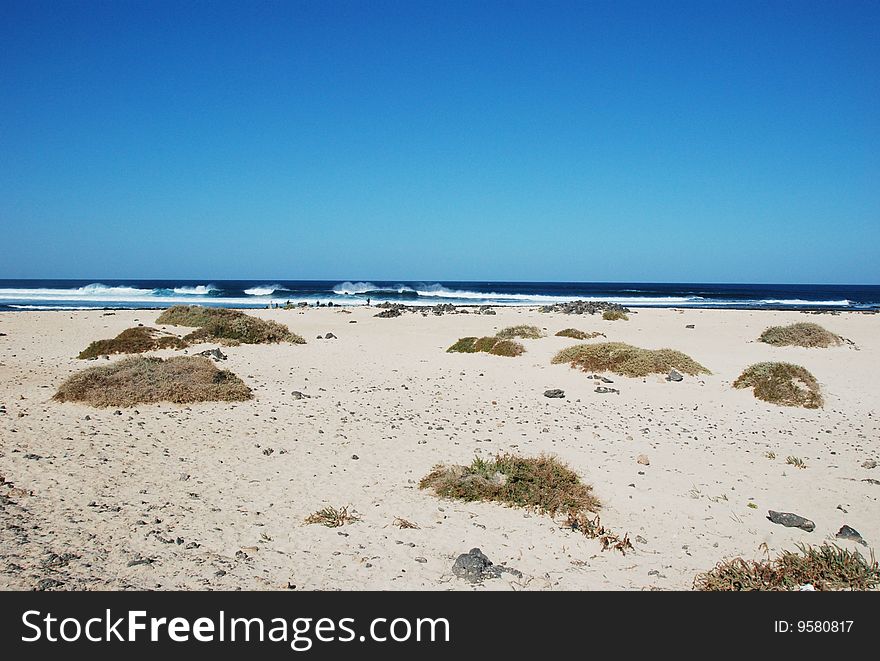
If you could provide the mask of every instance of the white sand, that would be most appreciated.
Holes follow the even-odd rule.
[[[873,545],[880,539],[878,504],[880,470],[861,468],[866,459],[880,460],[877,384],[880,367],[880,316],[856,314],[809,316],[797,312],[641,310],[628,323],[502,308],[496,316],[406,314],[379,320],[362,307],[347,315],[334,309],[256,311],[256,315],[281,321],[306,338],[308,345],[243,346],[223,349],[230,358],[219,366],[234,371],[254,389],[255,400],[238,404],[146,405],[122,411],[51,402],[50,397],[66,375],[97,363],[74,358],[91,340],[111,337],[138,322],[153,326],[157,311],[15,312],[0,315],[0,405],[0,477],[0,588],[31,589],[48,577],[61,589],[281,589],[689,589],[695,575],[727,557],[758,558],[796,545],[830,540],[843,523],[854,527]],[[559,526],[558,520],[494,504],[441,501],[417,485],[438,462],[464,463],[499,452],[553,453],[575,469],[603,502],[602,523],[631,537],[636,550],[624,556]],[[608,375],[622,394],[599,395],[585,374],[549,361],[556,351],[576,341],[551,335],[565,326],[605,332],[609,338],[649,348],[670,347],[684,351],[713,371],[713,375],[668,384],[661,376],[633,379]],[[774,359],[802,364],[818,378],[827,404],[820,410],[783,408],[756,400],[750,390],[732,390],[731,383],[749,363]],[[444,353],[462,335],[484,335],[520,322],[546,327],[550,337],[523,341],[528,351],[518,358]],[[813,320],[859,345],[825,349],[775,348],[753,341],[767,325]],[[522,579],[508,574],[474,588],[451,574],[454,557],[474,547],[523,573]],[[326,505],[351,505],[363,521],[336,529],[303,524],[304,517]],[[766,520],[767,509],[796,512],[816,522],[814,533],[781,527]],[[547,388],[564,388],[566,399],[544,398]],[[394,517],[403,517],[421,526],[400,531]],[[804,459],[807,469],[785,465],[788,454]],[[78,555],[55,564],[47,553]],[[650,466],[636,464],[640,453],[650,457]],[[330,330],[338,340],[315,340]],[[312,396],[294,401],[292,390]]]

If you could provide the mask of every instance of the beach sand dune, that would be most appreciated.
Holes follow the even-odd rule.
[[[493,562],[520,570],[483,582],[477,589],[689,589],[696,574],[733,555],[753,559],[803,543],[821,544],[847,523],[875,547],[880,539],[880,467],[880,421],[876,388],[880,364],[880,316],[849,313],[813,317],[796,312],[684,310],[639,310],[626,323],[501,307],[496,315],[457,314],[374,318],[375,309],[356,308],[349,314],[326,309],[253,311],[256,316],[284,323],[308,343],[223,347],[228,359],[218,365],[240,377],[254,391],[252,401],[100,409],[50,400],[58,387],[71,373],[100,363],[75,358],[89,343],[141,324],[155,327],[159,311],[14,312],[0,314],[0,588],[10,589],[476,589],[450,571],[456,556],[478,546]],[[507,452],[528,456],[554,454],[579,474],[602,503],[602,524],[631,537],[633,552],[602,551],[598,542],[560,527],[560,519],[493,504],[443,501],[417,484],[438,463],[461,464]],[[550,363],[556,352],[578,341],[554,334],[567,327],[603,332],[609,341],[683,351],[713,373],[669,383],[662,375],[634,379],[605,374],[620,393],[600,394],[587,373]],[[730,386],[746,366],[763,361],[786,361],[806,367],[819,381],[825,405],[817,410],[778,407]],[[524,324],[546,329],[546,338],[520,340],[527,350],[516,358],[445,352],[459,338],[488,336],[505,327]],[[827,348],[775,347],[755,341],[767,326],[814,320],[855,343]],[[349,506],[361,520],[336,528],[303,524],[308,515],[327,506]],[[798,513],[816,523],[813,533],[768,521],[767,510]],[[542,396],[547,389],[563,389],[564,399]],[[805,469],[786,463],[789,455],[803,461]],[[397,516],[419,526],[401,530]],[[190,346],[189,355],[218,345]],[[163,350],[151,355],[181,355],[183,351]],[[839,544],[864,550],[850,540]]]

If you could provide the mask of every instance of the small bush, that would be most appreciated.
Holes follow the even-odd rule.
[[[553,364],[568,363],[573,367],[592,372],[609,371],[623,376],[642,377],[655,373],[660,374],[668,373],[672,368],[689,375],[695,375],[709,373],[707,369],[685,354],[672,349],[647,350],[623,343],[608,342],[591,345],[585,344],[576,345],[562,350],[552,360]]]
[[[759,337],[759,341],[776,346],[822,347],[823,348],[840,345],[842,341],[841,337],[830,332],[817,324],[808,322],[802,322],[784,326],[776,326],[767,328]]]
[[[493,336],[489,336],[480,338],[470,337],[461,338],[446,350],[449,352],[469,353],[484,352],[500,356],[515,357],[524,353],[525,349],[520,343],[510,340],[503,339]]]
[[[509,506],[524,507],[553,516],[558,512],[570,514],[597,510],[600,505],[590,486],[582,483],[576,473],[552,457],[528,458],[507,454],[496,456],[494,460],[475,459],[470,466],[438,466],[420,482],[420,489],[432,489],[438,496],[468,501],[495,501]]]
[[[819,591],[840,590],[870,590],[880,586],[880,568],[873,557],[868,562],[861,554],[825,543],[818,547],[798,545],[799,553],[785,551],[775,559],[761,562],[749,561],[738,558],[722,562],[710,571],[699,575],[695,578],[694,587],[702,591],[779,591],[796,590],[802,585],[811,584]]]
[[[308,516],[305,520],[305,524],[319,524],[328,527],[338,527],[355,522],[360,521],[360,517],[357,513],[350,511],[347,506],[339,509],[329,506]]]
[[[466,338],[461,338],[455,343],[447,349],[447,352],[472,353],[477,351],[475,347],[478,338],[474,337],[464,337]]]
[[[285,325],[269,320],[264,320],[247,315],[238,310],[197,306],[175,306],[165,310],[157,319],[157,324],[166,324],[198,328],[183,339],[192,342],[209,342],[213,341],[229,344],[254,344],[288,342],[296,344],[305,344],[305,339],[291,332]]]
[[[93,342],[77,356],[81,359],[95,358],[102,355],[142,353],[148,351],[170,348],[175,349],[185,348],[188,344],[177,336],[163,333],[156,329],[148,327],[133,327],[123,331],[113,339],[99,340]]]
[[[596,332],[589,333],[573,328],[566,328],[556,333],[555,335],[561,337],[567,337],[580,340],[592,339],[600,336],[605,337],[604,333]]]
[[[733,386],[738,389],[752,387],[756,398],[783,406],[799,406],[812,409],[821,407],[823,402],[818,383],[813,375],[803,367],[787,363],[775,362],[765,362],[750,366],[734,381]]]
[[[538,339],[544,337],[543,331],[536,326],[522,325],[507,327],[496,333],[496,336],[503,339],[513,339],[517,338],[530,339]]]
[[[610,321],[622,320],[627,321],[629,318],[627,314],[623,311],[618,309],[608,309],[603,312],[602,319]]]
[[[188,356],[177,356],[165,360],[155,357],[136,356],[124,359],[112,364],[93,367],[72,375],[60,387],[52,399],[62,402],[77,402],[99,407],[115,406],[128,407],[143,403],[171,402],[180,404],[210,401],[243,401],[253,397],[250,388],[231,372],[218,369],[208,358]]]

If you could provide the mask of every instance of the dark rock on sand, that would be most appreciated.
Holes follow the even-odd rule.
[[[377,314],[373,317],[382,318],[390,318],[397,317],[401,316],[401,311],[397,308],[389,308]]]
[[[197,355],[211,358],[217,362],[223,360],[227,360],[227,356],[221,352],[219,348],[207,350],[198,353]]]
[[[843,525],[835,536],[837,538],[855,541],[865,546],[868,545],[859,532],[853,528],[847,525]]]
[[[310,398],[311,396],[303,393],[299,391],[292,391],[291,393],[291,397],[296,400],[300,400],[304,398]]]
[[[539,311],[543,313],[554,312],[559,312],[565,314],[592,314],[601,313],[607,311],[617,311],[629,313],[629,309],[618,304],[605,302],[577,300],[571,302],[561,303],[540,307]]]
[[[695,325],[693,324],[688,324],[684,327],[687,329],[694,329],[695,327]]]
[[[500,575],[501,571],[495,567],[488,557],[483,554],[479,548],[473,548],[468,553],[460,555],[456,560],[452,568],[453,575],[473,583],[476,583],[486,579],[496,578]]]
[[[325,334],[324,338],[327,339],[339,339],[331,332],[329,332]]]
[[[667,375],[666,380],[672,382],[679,382],[683,380],[683,375],[674,369],[671,369]]]
[[[815,523],[794,513],[778,512],[769,509],[768,514],[768,518],[771,522],[788,527],[794,527],[802,529],[808,532],[812,532],[815,528]]]
[[[617,389],[600,386],[595,388],[595,392],[601,394],[607,394],[614,393],[619,394],[620,391]]]
[[[552,398],[564,398],[565,394],[563,390],[559,389],[548,389],[543,393],[545,397]]]

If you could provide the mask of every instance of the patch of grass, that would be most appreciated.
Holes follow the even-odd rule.
[[[478,338],[474,337],[462,337],[446,350],[448,352],[473,353],[477,351],[475,347]]]
[[[305,524],[318,524],[333,528],[360,521],[361,517],[354,511],[349,511],[348,505],[339,509],[329,506],[310,514],[305,520]]]
[[[613,342],[575,345],[562,350],[552,360],[553,364],[568,363],[573,367],[592,372],[609,371],[623,376],[642,377],[652,374],[666,374],[673,368],[684,374],[692,375],[707,374],[711,372],[685,354],[672,349],[647,350],[623,343]]]
[[[177,336],[163,333],[156,329],[148,327],[133,327],[123,331],[113,339],[98,340],[93,342],[77,356],[81,359],[95,358],[102,355],[142,353],[148,351],[170,348],[175,349],[185,348],[188,344]]]
[[[183,404],[210,401],[243,401],[252,398],[251,389],[233,373],[218,369],[208,358],[188,356],[177,356],[165,360],[155,357],[136,356],[124,359],[111,364],[93,367],[74,374],[60,386],[53,399],[60,402],[77,402],[99,407],[117,406],[128,407],[144,403],[170,402]]]
[[[530,339],[538,339],[544,337],[544,332],[539,328],[535,326],[525,325],[516,325],[518,326],[507,327],[496,333],[496,336],[503,339],[513,339],[517,338]]]
[[[300,336],[290,331],[285,325],[269,320],[265,320],[250,316],[238,310],[197,306],[175,306],[165,310],[158,318],[156,323],[198,328],[183,338],[191,342],[209,342],[214,341],[226,344],[254,344],[288,342],[296,344],[304,344],[305,340]]]
[[[737,558],[719,563],[715,568],[696,577],[694,583],[695,589],[703,591],[779,591],[796,590],[802,585],[811,584],[819,591],[844,590],[871,590],[880,586],[880,568],[872,555],[869,562],[860,553],[847,550],[831,544],[825,543],[818,547],[798,545],[799,553],[784,551],[776,559],[759,562]]]
[[[520,343],[492,336],[478,338],[472,337],[461,338],[446,350],[449,352],[472,353],[480,352],[484,352],[500,356],[515,357],[524,353],[525,349]]]
[[[420,482],[420,489],[432,489],[438,496],[468,501],[495,501],[510,506],[522,507],[551,515],[558,513],[570,514],[597,510],[601,504],[592,493],[592,487],[582,483],[576,473],[555,458],[544,456],[532,459],[504,453],[489,461],[477,458],[468,466],[438,466]]]
[[[800,458],[795,456],[788,456],[786,459],[786,464],[791,465],[797,468],[801,469],[805,469],[807,466],[804,461]]]
[[[762,362],[749,367],[732,383],[735,388],[753,387],[755,398],[783,406],[798,406],[808,408],[820,408],[823,402],[819,386],[814,376],[804,368],[793,364],[777,362]]]
[[[622,320],[626,321],[630,319],[624,311],[617,309],[608,309],[603,312],[602,319],[610,321]]]
[[[789,325],[769,327],[759,336],[759,341],[776,346],[822,347],[823,348],[840,345],[843,341],[841,337],[828,331],[819,325],[811,322],[800,322]]]
[[[555,334],[556,336],[565,337],[581,340],[592,339],[600,336],[605,337],[604,333],[595,332],[588,333],[574,328],[567,328],[562,330],[561,330]]]

